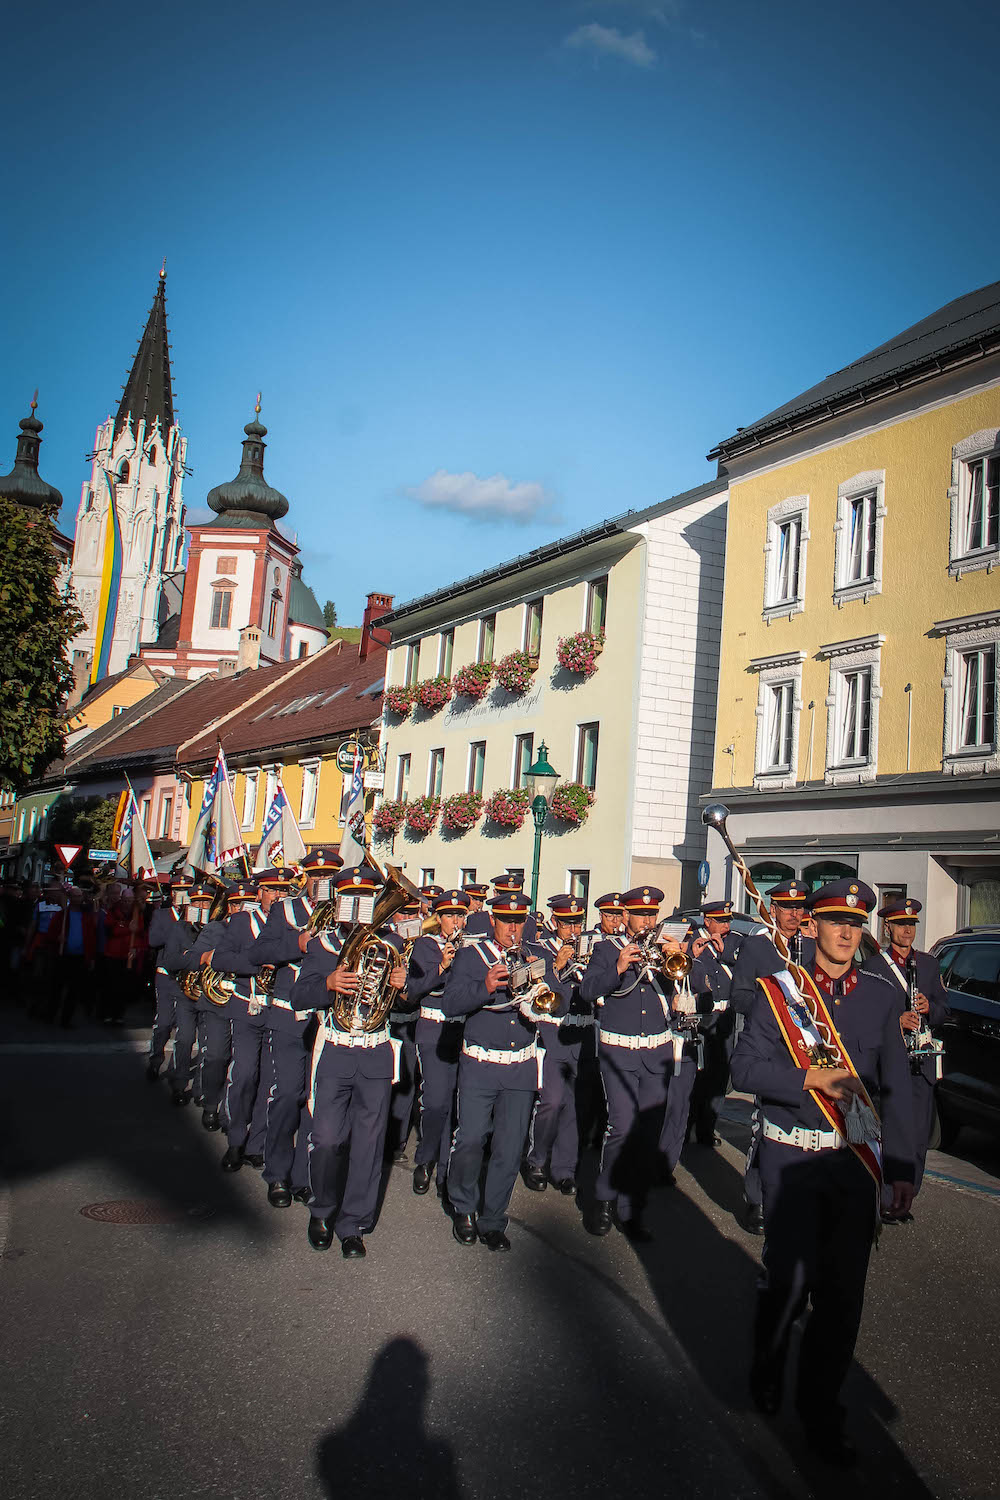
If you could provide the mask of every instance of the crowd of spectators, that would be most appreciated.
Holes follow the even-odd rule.
[[[0,890],[0,966],[8,998],[35,1018],[70,1029],[77,1019],[89,1018],[110,1026],[123,1026],[130,1004],[153,1004],[153,967],[147,936],[151,911],[148,889],[140,883],[133,887],[114,881],[68,884],[53,876],[42,886],[7,880]]]

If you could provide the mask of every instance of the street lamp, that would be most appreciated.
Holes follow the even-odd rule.
[[[547,759],[547,748],[544,741],[539,744],[538,757],[525,774],[525,781],[532,798],[531,809],[535,827],[531,890],[531,909],[537,909],[540,855],[542,830],[559,775]]]

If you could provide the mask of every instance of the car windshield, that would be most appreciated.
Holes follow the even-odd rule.
[[[957,946],[953,951],[954,957],[944,979],[948,988],[959,992],[995,1002],[1000,999],[1000,944],[969,943]]]

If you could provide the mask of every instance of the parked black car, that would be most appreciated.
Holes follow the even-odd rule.
[[[936,1088],[941,1144],[947,1148],[963,1124],[972,1125],[1000,1134],[1000,924],[963,929],[933,944],[932,951],[937,959],[948,996],[951,1017],[939,1031],[945,1045],[943,1075]]]

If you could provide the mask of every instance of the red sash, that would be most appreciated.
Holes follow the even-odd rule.
[[[796,965],[795,977],[805,999],[799,999],[782,984],[781,978],[790,976],[765,976],[757,981],[766,996],[782,1036],[797,1067],[805,1071],[814,1064],[811,1055],[818,1041],[835,1060],[835,1066],[844,1068],[857,1079],[859,1074],[837,1031],[823,994],[807,970]],[[841,1103],[812,1088],[810,1093],[827,1121],[843,1138],[880,1188],[883,1182],[880,1144],[876,1141],[857,1144],[849,1139],[844,1108]],[[862,1098],[877,1118],[877,1112],[863,1084]]]

